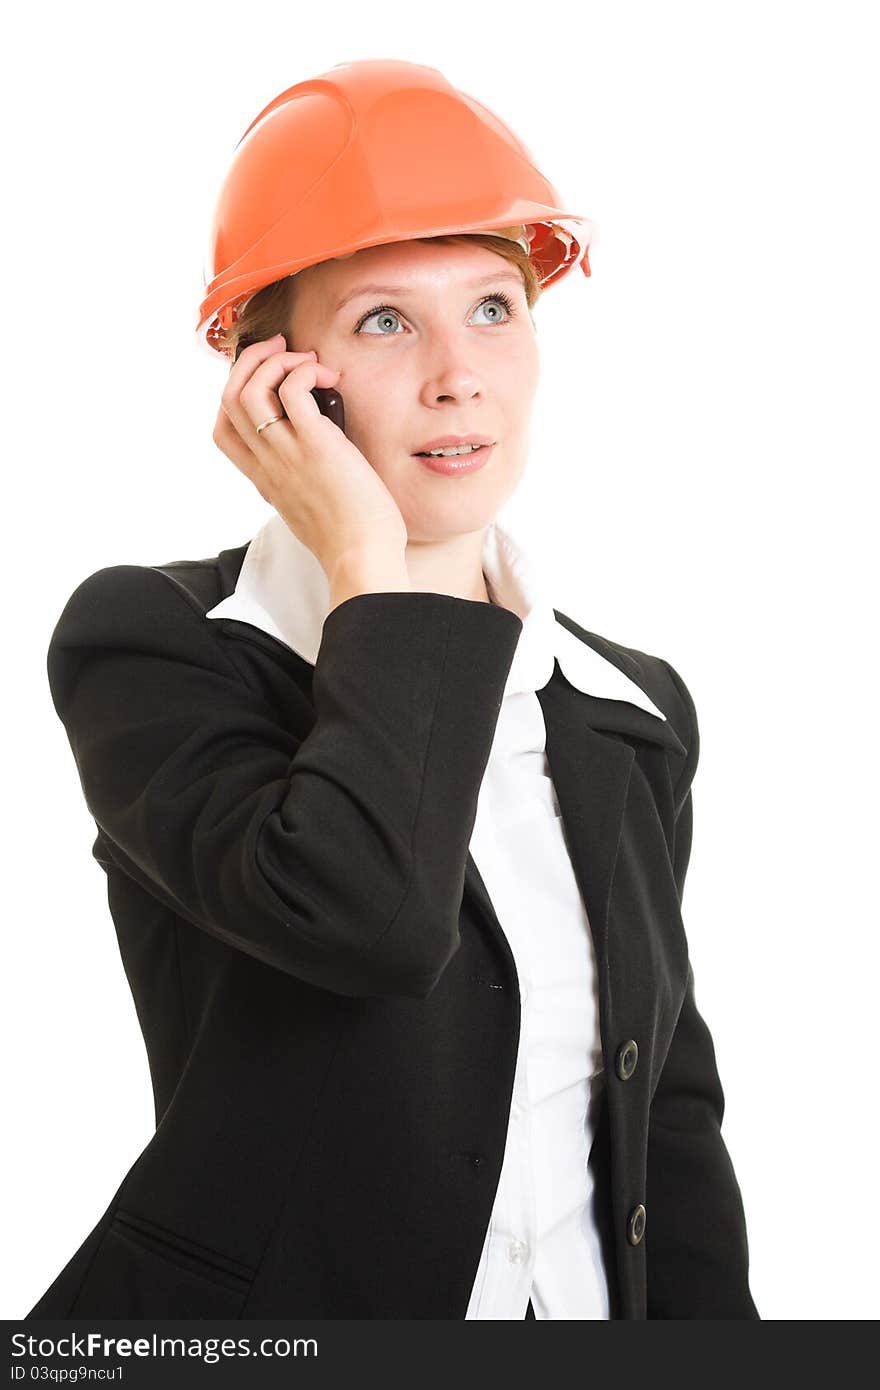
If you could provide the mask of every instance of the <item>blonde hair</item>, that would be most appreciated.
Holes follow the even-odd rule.
[[[254,342],[269,339],[277,333],[287,334],[293,307],[298,271],[260,289],[247,300],[234,322],[224,335],[222,350],[234,363],[244,348]],[[521,272],[529,311],[533,308],[541,293],[540,279],[528,254],[518,242],[502,234],[509,229],[500,229],[497,233],[465,233],[413,238],[417,241],[450,244],[477,244],[485,247],[511,262]]]

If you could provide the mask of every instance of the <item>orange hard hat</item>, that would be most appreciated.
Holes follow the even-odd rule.
[[[436,68],[394,59],[352,61],[284,90],[255,117],[238,143],[215,209],[204,276],[205,290],[195,331],[210,347],[223,352],[225,334],[248,299],[260,289],[303,268],[374,245],[444,234],[493,231],[520,241],[528,250],[542,288],[555,282],[577,264],[590,276],[588,250],[594,223],[563,208],[556,190],[536,168],[528,150],[506,125],[483,104],[452,86]]]

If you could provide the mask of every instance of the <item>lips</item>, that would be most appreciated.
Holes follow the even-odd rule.
[[[492,445],[495,441],[491,436],[480,434],[454,435],[450,434],[435,438],[420,445],[413,453],[421,455],[436,449],[461,447],[472,445],[480,447]]]
[[[464,454],[451,456],[417,454],[424,468],[438,474],[450,477],[467,475],[483,468],[493,453],[494,445],[490,444]]]

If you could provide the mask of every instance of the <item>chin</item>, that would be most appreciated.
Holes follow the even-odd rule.
[[[409,541],[416,543],[428,543],[451,539],[456,536],[482,531],[493,522],[505,499],[493,499],[488,503],[467,507],[460,504],[455,506],[434,507],[429,514],[409,517],[404,513]]]

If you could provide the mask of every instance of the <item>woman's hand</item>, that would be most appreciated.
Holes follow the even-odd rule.
[[[330,578],[347,556],[364,555],[404,558],[408,535],[406,525],[392,494],[360,451],[328,417],[322,414],[311,392],[315,386],[331,387],[341,374],[319,363],[315,352],[296,353],[283,350],[284,337],[280,334],[246,347],[230,370],[213,434],[214,442],[256,486],[262,497],[272,505],[294,533],[315,555]],[[258,434],[256,426],[281,413],[286,416]]]

